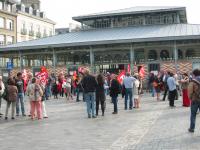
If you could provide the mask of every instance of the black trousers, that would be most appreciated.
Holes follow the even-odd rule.
[[[96,115],[98,115],[99,108],[99,104],[101,104],[102,115],[103,113],[104,115],[105,109],[105,100],[102,100],[98,98],[96,98]]]
[[[176,97],[177,92],[176,89],[172,91],[169,91],[169,98],[168,96],[169,102],[169,106],[174,106],[174,101]]]
[[[168,91],[168,86],[166,84],[164,85],[165,91],[164,92],[163,101],[165,101]]]

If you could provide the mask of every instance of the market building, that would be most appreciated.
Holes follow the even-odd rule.
[[[15,44],[0,48],[1,55],[15,61],[13,73],[23,69],[31,69],[41,66],[46,66],[49,71],[56,73],[72,69],[76,69],[80,66],[89,66],[93,72],[109,72],[117,73],[121,70],[125,69],[130,65],[131,71],[137,71],[142,67],[144,68],[146,73],[153,71],[168,70],[186,72],[191,72],[193,68],[200,67],[200,49],[200,25],[196,24],[188,24],[186,14],[186,7],[131,7],[133,8],[124,9],[81,16],[73,17],[73,19],[81,23],[81,31],[68,33],[40,39]]]

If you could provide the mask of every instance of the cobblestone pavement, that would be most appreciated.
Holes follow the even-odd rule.
[[[47,106],[49,118],[45,120],[36,121],[32,121],[27,117],[19,117],[14,120],[5,121],[2,117],[0,120],[0,150],[77,150],[199,150],[200,138],[200,117],[197,115],[197,128],[195,133],[191,134],[187,132],[189,124],[189,108],[183,108],[181,105],[181,100],[176,101],[176,108],[172,109],[168,107],[168,101],[163,102],[163,101],[158,102],[148,95],[142,97],[142,107],[139,109],[129,110],[127,111],[123,110],[123,103],[122,98],[119,103],[119,115],[112,115],[113,107],[108,97],[107,102],[105,117],[100,116],[96,119],[88,119],[86,114],[85,103],[67,102],[64,99],[47,101]],[[28,109],[28,101],[26,105]],[[6,107],[4,103],[3,108]]]

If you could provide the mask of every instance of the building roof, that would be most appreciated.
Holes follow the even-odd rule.
[[[67,33],[67,34],[56,35],[51,37],[44,38],[35,40],[22,42],[0,48],[0,51],[19,50],[24,50],[44,48],[55,47],[62,47],[77,46],[105,44],[120,43],[139,42],[162,41],[176,40],[191,39],[199,39],[200,37],[200,25],[188,24],[172,24],[170,25],[160,25],[144,26],[116,28],[102,29],[83,31]]]
[[[73,17],[74,20],[79,21],[84,20],[82,19],[87,19],[99,17],[112,16],[124,15],[133,14],[140,14],[147,13],[160,12],[173,11],[184,10],[185,12],[186,8],[185,7],[169,6],[136,6],[138,7],[134,7],[122,9],[110,11],[108,11],[97,13],[90,14],[86,15],[78,16]]]

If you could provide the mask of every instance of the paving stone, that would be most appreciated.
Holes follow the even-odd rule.
[[[62,98],[58,100],[50,100],[46,102],[49,117],[48,119],[31,121],[28,117],[19,117],[14,120],[5,121],[2,117],[0,120],[0,150],[78,150],[199,150],[200,138],[200,115],[197,116],[197,128],[195,133],[191,134],[187,132],[189,124],[190,109],[182,107],[181,100],[175,102],[177,106],[174,110],[168,107],[168,101],[162,102],[157,102],[155,98],[150,97],[150,95],[146,94],[141,99],[142,106],[140,109],[136,109],[125,111],[123,101],[120,97],[119,104],[119,115],[112,115],[113,106],[110,102],[110,97],[107,98],[107,105],[105,117],[100,116],[96,119],[88,119],[86,113],[85,103],[81,102],[77,103],[72,101],[68,101]],[[2,112],[5,112],[5,101],[2,106],[3,108]],[[29,108],[29,102],[26,100],[26,108]]]

